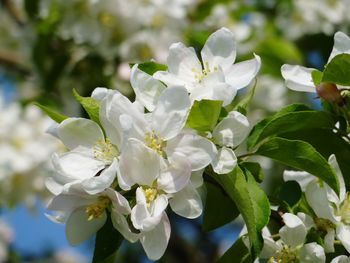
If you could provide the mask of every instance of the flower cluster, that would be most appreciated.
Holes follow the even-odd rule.
[[[46,181],[46,185],[55,196],[47,206],[56,213],[49,216],[54,220],[66,223],[66,235],[71,244],[77,244],[87,239],[103,226],[110,215],[114,227],[128,240],[132,242],[140,241],[148,257],[155,260],[162,256],[167,246],[170,235],[170,224],[166,211],[168,204],[173,212],[190,219],[200,216],[202,212],[202,201],[198,189],[203,183],[202,172],[209,164],[216,173],[224,174],[233,170],[237,163],[237,159],[233,150],[246,138],[250,129],[247,117],[236,111],[232,111],[220,120],[214,128],[204,133],[200,133],[187,125],[192,106],[200,100],[223,101],[224,106],[230,104],[239,89],[246,87],[255,77],[260,67],[260,59],[256,54],[254,59],[233,64],[236,56],[236,46],[234,36],[228,29],[223,28],[210,35],[201,52],[201,61],[193,50],[180,43],[173,44],[170,48],[167,63],[167,71],[159,71],[153,75],[148,74],[141,70],[137,64],[133,66],[130,81],[137,98],[134,103],[117,91],[97,87],[90,97],[99,104],[99,121],[82,118],[67,118],[50,129],[51,133],[61,140],[69,151],[62,154],[54,154],[52,160],[56,173]]]

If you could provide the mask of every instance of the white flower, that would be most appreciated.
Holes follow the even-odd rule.
[[[269,259],[269,262],[276,262],[274,263],[284,262],[323,263],[326,259],[323,248],[315,242],[305,244],[305,240],[308,228],[298,216],[286,212],[282,217],[285,224],[279,231],[280,239],[276,241],[273,240],[268,230],[263,231],[264,245],[260,258],[264,258]],[[303,216],[300,212],[298,215]]]
[[[314,176],[305,172],[286,171],[284,174],[284,181],[293,180],[297,181],[305,193],[306,199],[318,218],[314,220],[315,226],[320,229],[327,232],[325,239],[325,248],[326,252],[334,252],[334,238],[336,237],[342,244],[349,253],[350,251],[350,202],[348,193],[346,191],[344,180],[341,171],[334,155],[329,156],[329,162],[337,174],[340,187],[340,192],[339,196],[325,183],[320,181]]]
[[[87,194],[81,187],[80,185],[76,185],[54,197],[48,205],[48,209],[54,211],[58,212],[58,216],[54,216],[48,215],[50,219],[60,222],[66,222],[66,236],[71,245],[76,245],[88,239],[100,229],[105,223],[107,219],[106,209],[110,209],[114,212],[111,214],[113,219],[113,214],[117,213],[121,215],[128,215],[131,211],[128,201],[119,193],[113,189],[109,188],[98,194],[94,195]],[[117,229],[123,234],[124,230]]]
[[[249,121],[244,115],[236,111],[232,111],[220,122],[217,125],[214,129],[212,134],[213,140],[220,148],[216,157],[213,161],[212,164],[214,171],[219,174],[224,174],[228,173],[233,170],[237,163],[237,159],[234,152],[231,148],[235,148],[242,143],[244,139],[248,136],[250,129]]]
[[[285,79],[286,85],[289,88],[296,91],[309,92],[316,92],[315,86],[312,79],[311,72],[316,69],[311,68],[307,68],[302,66],[286,64],[281,67],[281,72],[284,79]],[[334,36],[334,44],[333,49],[328,60],[328,62],[332,60],[336,55],[344,53],[350,54],[350,38],[341,32],[337,32]]]
[[[125,128],[129,137],[125,149],[120,158],[120,172],[118,175],[119,184],[122,189],[128,190],[133,184],[146,185],[151,185],[158,175],[160,168],[164,170],[160,163],[165,161],[168,172],[162,172],[162,183],[168,187],[168,191],[176,192],[182,189],[186,185],[189,180],[191,171],[196,171],[202,169],[207,166],[215,155],[216,150],[213,144],[208,140],[189,131],[183,131],[191,104],[186,89],[179,87],[170,87],[163,91],[153,112],[149,114],[145,114],[121,109],[119,104],[111,102],[110,112],[110,116],[115,116],[121,112],[129,114],[129,118],[124,119]],[[180,169],[183,173],[179,173]]]
[[[227,28],[222,28],[211,35],[206,42],[201,52],[203,66],[198,58],[194,49],[186,47],[183,43],[176,43],[170,46],[167,62],[168,66],[168,71],[159,71],[154,74],[154,77],[162,81],[169,86],[175,86],[180,85],[185,87],[188,91],[192,100],[199,100],[203,99],[220,100],[224,101],[224,106],[230,103],[236,95],[237,90],[248,86],[256,75],[260,68],[260,57],[256,55],[254,59],[238,63],[233,65],[236,57],[236,44],[233,34]]]

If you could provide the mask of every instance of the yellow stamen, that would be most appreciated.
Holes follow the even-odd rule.
[[[160,156],[164,156],[165,154],[163,149],[166,145],[166,142],[158,136],[153,132],[151,133],[146,133],[145,141],[147,146],[157,152]]]
[[[88,217],[88,221],[90,221],[97,218],[100,218],[105,210],[110,204],[111,202],[109,198],[107,197],[99,197],[98,202],[90,205],[85,210]]]
[[[111,164],[113,161],[113,159],[119,155],[118,149],[112,144],[108,138],[105,140],[101,139],[96,142],[96,144],[93,149],[94,155],[95,158],[99,160],[103,161],[107,164]]]

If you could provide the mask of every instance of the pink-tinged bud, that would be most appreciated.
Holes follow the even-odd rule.
[[[340,92],[335,84],[331,83],[321,83],[320,85],[316,87],[317,94],[320,95],[318,96],[329,102],[334,102],[339,104],[343,104],[343,99]]]

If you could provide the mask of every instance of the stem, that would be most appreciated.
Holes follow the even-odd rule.
[[[257,152],[253,152],[251,153],[247,153],[237,156],[237,158],[243,158],[255,155],[256,153]]]

